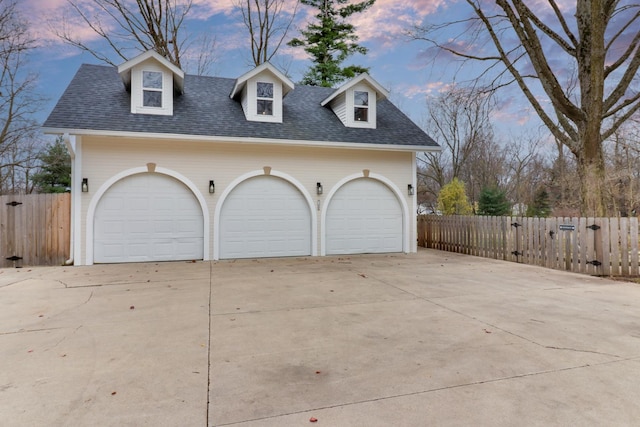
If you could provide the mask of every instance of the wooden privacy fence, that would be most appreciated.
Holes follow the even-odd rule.
[[[418,245],[424,247],[563,270],[594,275],[617,276],[635,276],[639,275],[638,218],[560,218],[495,217],[475,216],[440,216],[426,215],[418,217]]]
[[[69,257],[70,235],[70,193],[57,194],[11,195],[0,196],[0,268],[27,265],[61,265]]]

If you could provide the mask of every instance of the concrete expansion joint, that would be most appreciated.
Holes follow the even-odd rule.
[[[0,336],[9,335],[21,334],[26,333],[42,332],[60,330],[65,328],[61,327],[53,327],[55,328],[51,328],[29,329],[22,329],[15,331],[4,332],[0,332]]]
[[[308,311],[330,308],[334,308],[366,305],[371,303],[369,300],[364,302],[340,303],[303,307],[305,306],[295,307],[277,308],[266,310],[248,310],[244,311],[240,310],[223,312],[219,313],[211,314],[211,317],[224,317],[232,315],[235,316],[260,314],[269,313],[287,312]],[[381,300],[381,302],[410,301],[414,299],[423,299],[418,297],[411,299],[395,299]]]
[[[0,286],[0,289],[3,288],[14,285],[18,284],[27,280],[29,279],[20,279],[20,280],[3,285]]]
[[[212,326],[213,317],[212,314],[213,281],[213,262],[209,262],[209,290],[208,313],[208,318],[209,320],[208,325],[207,348],[207,401],[205,413],[205,417],[207,425],[210,425],[211,388],[211,370],[212,365],[211,358],[211,348]]]

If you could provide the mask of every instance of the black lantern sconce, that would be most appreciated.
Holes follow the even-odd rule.
[[[87,192],[89,191],[88,182],[88,178],[84,178],[82,179],[81,190],[83,192]]]
[[[322,182],[317,182],[316,188],[318,196],[323,194],[323,187],[321,183]]]
[[[412,184],[408,184],[408,194],[409,196],[413,196],[414,194],[414,186],[413,188]]]
[[[210,180],[209,183],[209,193],[211,194],[215,193],[215,185],[214,180]]]

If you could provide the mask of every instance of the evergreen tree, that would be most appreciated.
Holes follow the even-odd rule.
[[[479,198],[478,209],[478,215],[495,216],[499,216],[508,215],[511,210],[510,204],[506,197],[506,193],[496,187],[492,188],[483,188]]]
[[[317,9],[316,21],[308,24],[307,29],[302,31],[302,38],[294,38],[287,45],[295,47],[303,47],[306,52],[313,57],[314,64],[304,76],[301,83],[305,85],[332,87],[347,79],[367,71],[369,69],[353,65],[342,68],[341,64],[351,55],[355,53],[367,54],[368,49],[357,44],[357,37],[354,26],[345,22],[348,17],[355,13],[363,12],[374,4],[376,0],[367,0],[356,3],[350,4],[348,0],[301,0],[302,3]]]
[[[438,196],[438,208],[442,213],[444,215],[468,215],[472,213],[472,208],[467,197],[464,183],[456,178],[455,178],[450,182],[444,186],[443,186]]]
[[[32,181],[41,193],[62,193],[68,191],[71,185],[71,159],[61,136],[54,142],[48,145],[46,149],[40,154],[39,159],[41,163],[40,171],[32,177]]]
[[[540,188],[535,193],[533,202],[528,206],[526,214],[530,217],[547,217],[550,215],[551,211],[549,196],[547,192],[544,188]]]

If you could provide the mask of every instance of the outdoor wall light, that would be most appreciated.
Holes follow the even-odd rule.
[[[408,195],[410,196],[414,195],[414,186],[413,188],[412,184],[408,184]]]
[[[214,180],[210,180],[209,183],[209,193],[211,194],[215,193],[215,185]]]
[[[322,182],[317,182],[317,186],[316,187],[318,196],[323,194],[323,187],[321,183]]]
[[[81,190],[83,192],[87,192],[89,191],[88,182],[88,178],[84,178],[82,179]]]

